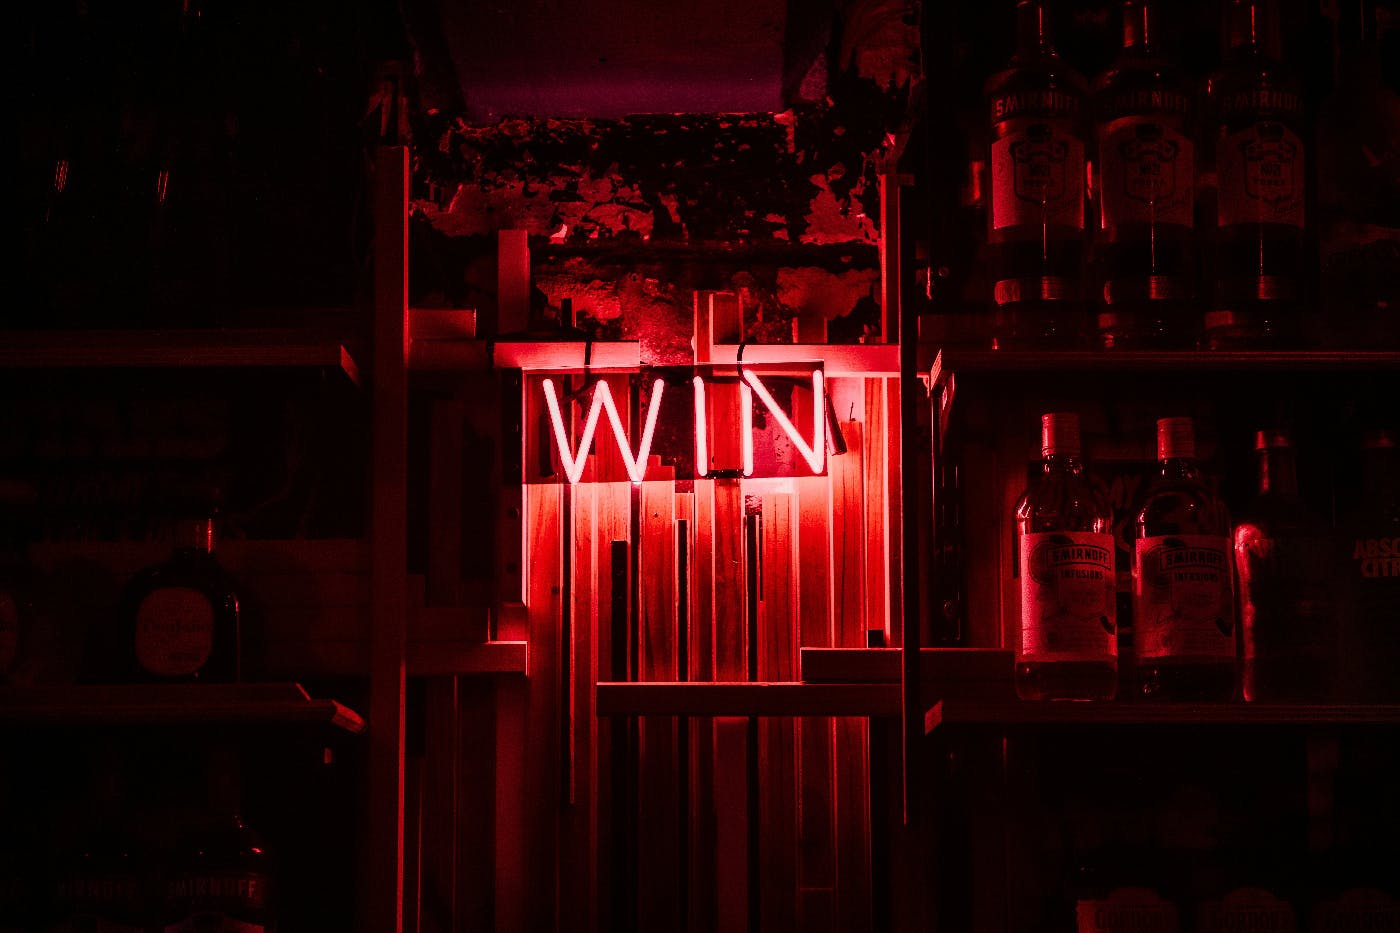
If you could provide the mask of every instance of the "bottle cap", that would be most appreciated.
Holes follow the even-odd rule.
[[[1186,458],[1192,460],[1196,456],[1194,423],[1190,417],[1170,417],[1157,420],[1157,447],[1159,460]]]
[[[1081,450],[1079,419],[1077,413],[1057,412],[1042,414],[1041,419],[1042,457],[1056,455],[1062,456],[1079,457]]]
[[[1256,435],[1255,446],[1256,451],[1265,450],[1271,448],[1290,448],[1294,446],[1291,437],[1287,431],[1277,429],[1259,430]]]

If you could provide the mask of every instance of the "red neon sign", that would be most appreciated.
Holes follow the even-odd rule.
[[[821,475],[825,472],[828,442],[825,385],[821,368],[795,370],[790,367],[764,367],[764,373],[745,367],[739,375],[732,367],[692,375],[693,370],[652,370],[603,376],[575,393],[567,392],[567,377],[537,377],[527,382],[527,404],[543,403],[543,415],[526,434],[527,481],[584,481],[591,455],[596,467],[589,481],[644,481],[650,464],[658,461],[667,468],[667,478],[688,479],[720,475],[771,476]],[[726,467],[712,463],[712,435],[735,428],[742,461]],[[714,385],[729,385],[728,399],[737,398],[737,411],[714,411],[717,396],[709,390]],[[797,426],[799,407],[810,410],[811,428],[806,436]],[[598,423],[605,414],[611,430],[612,444],[599,440]],[[619,406],[620,380],[629,382],[629,403]],[[531,460],[531,445],[537,456],[544,445],[547,458]]]

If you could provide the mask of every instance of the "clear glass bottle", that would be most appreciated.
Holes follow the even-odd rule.
[[[272,855],[263,839],[247,825],[242,814],[242,783],[237,756],[232,748],[220,744],[212,748],[207,759],[208,806],[200,823],[180,840],[165,869],[160,928],[164,933],[195,933],[206,930],[236,930],[242,933],[271,933],[277,929],[272,887],[273,871]]]
[[[1277,4],[1274,0],[1226,0],[1226,62],[1207,82],[1215,129],[1213,144],[1217,184],[1216,228],[1211,251],[1214,298],[1205,318],[1205,342],[1211,348],[1293,344],[1299,340],[1305,257],[1306,153],[1303,120],[1303,98],[1300,84],[1284,64]]]
[[[1400,702],[1400,574],[1400,435],[1390,429],[1374,429],[1363,435],[1361,457],[1361,500],[1342,521],[1342,614],[1343,663],[1349,699],[1365,702]]]
[[[140,572],[131,579],[122,594],[119,613],[121,624],[121,649],[127,660],[128,675],[138,680],[172,682],[232,682],[242,679],[242,654],[239,591],[216,557],[217,510],[206,503],[205,507],[172,522],[174,547],[168,560]]]
[[[1007,68],[989,77],[984,89],[990,128],[990,203],[987,240],[989,272],[993,290],[993,344],[1001,348],[1022,345],[1073,345],[1083,341],[1085,329],[1082,284],[1085,250],[1086,81],[1054,51],[1049,0],[1017,0],[1017,48]]]
[[[1234,612],[1230,519],[1225,505],[1206,483],[1196,459],[1194,422],[1189,418],[1173,417],[1157,420],[1158,472],[1136,517],[1133,574],[1134,641],[1139,692],[1146,698],[1170,700],[1228,700],[1236,695],[1237,642]]]
[[[1159,5],[1151,0],[1124,0],[1122,7],[1122,49],[1115,63],[1094,82],[1095,131],[1099,176],[1099,227],[1094,244],[1096,277],[1101,289],[1097,328],[1100,344],[1109,348],[1155,347],[1180,348],[1195,346],[1197,328],[1194,295],[1196,280],[1194,102],[1187,82],[1163,51]]]
[[[1020,635],[1016,658],[1016,690],[1023,699],[1102,700],[1114,698],[1117,685],[1116,609],[1112,517],[1085,475],[1082,461],[1078,415],[1071,413],[1048,413],[1041,416],[1041,470],[1020,497],[1015,510],[1019,563]]]
[[[1234,554],[1239,583],[1239,601],[1242,644],[1242,689],[1244,700],[1324,702],[1334,698],[1338,685],[1339,638],[1334,577],[1335,567],[1332,531],[1299,494],[1295,451],[1290,435],[1283,430],[1258,431],[1255,444],[1258,466],[1258,493],[1234,532]]]

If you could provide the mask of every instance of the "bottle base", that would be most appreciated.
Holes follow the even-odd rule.
[[[1229,702],[1239,699],[1237,670],[1234,662],[1224,663],[1188,662],[1164,663],[1151,659],[1139,659],[1137,663],[1138,674],[1136,695],[1143,700],[1214,702]]]
[[[1019,698],[1026,700],[1106,701],[1116,696],[1118,675],[1116,663],[1101,661],[1076,662],[1070,661],[1042,662],[1018,661],[1016,668],[1016,691]]]

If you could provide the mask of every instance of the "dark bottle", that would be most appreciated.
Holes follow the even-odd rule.
[[[1097,328],[1101,345],[1108,347],[1191,347],[1196,341],[1194,208],[1195,188],[1194,105],[1186,82],[1162,52],[1158,5],[1150,0],[1124,0],[1122,8],[1123,49],[1112,67],[1098,78],[1094,87],[1095,132],[1099,167],[1099,229],[1095,242],[1095,265],[1101,290]]]
[[[88,769],[89,790],[85,800],[66,815],[79,820],[79,824],[57,834],[59,849],[50,869],[49,928],[54,933],[83,933],[97,929],[106,933],[146,933],[150,915],[147,856],[133,830],[127,780],[120,753],[108,742],[95,753]]]
[[[988,212],[988,263],[994,303],[994,342],[995,346],[1078,344],[1085,332],[1082,287],[1085,248],[1086,82],[1060,58],[1053,47],[1048,0],[1017,0],[1017,49],[1007,68],[990,77],[984,89],[990,124],[990,208]]]
[[[1259,431],[1256,437],[1259,492],[1234,532],[1234,557],[1238,576],[1242,655],[1243,699],[1261,701],[1325,701],[1334,698],[1338,687],[1339,639],[1334,577],[1336,566],[1331,529],[1299,494],[1295,451],[1290,436],[1284,431]]]
[[[237,758],[227,746],[213,748],[208,761],[208,808],[200,826],[182,838],[165,869],[161,930],[165,933],[203,933],[207,931],[237,931],[241,933],[270,933],[276,929],[272,885],[272,856],[261,837],[248,827],[241,814],[241,784]]]
[[[1077,852],[1074,891],[1076,933],[1175,933],[1181,928],[1179,907],[1173,895],[1171,872],[1159,849],[1153,843],[1142,809],[1129,807],[1113,814],[1113,827],[1105,831],[1102,848],[1091,847]]]
[[[1217,184],[1216,228],[1211,251],[1214,294],[1205,322],[1206,343],[1211,348],[1294,343],[1299,337],[1304,264],[1306,154],[1303,133],[1303,100],[1300,85],[1284,66],[1276,4],[1270,0],[1226,0],[1226,62],[1207,82],[1214,123],[1214,160]]]
[[[1270,931],[1274,933],[1296,933],[1300,929],[1298,903],[1295,899],[1300,887],[1295,868],[1277,851],[1265,851],[1254,845],[1243,847],[1229,846],[1221,859],[1226,866],[1223,886],[1197,904],[1195,928],[1200,933],[1240,933],[1244,931]]]
[[[1196,459],[1194,424],[1190,418],[1164,418],[1157,421],[1159,471],[1136,517],[1133,580],[1134,649],[1139,688],[1143,697],[1171,700],[1227,700],[1236,694],[1236,647],[1229,512],[1206,483]]]
[[[1042,457],[1038,474],[1024,492],[1014,509],[1019,559],[1020,635],[1016,661],[1016,690],[1021,699],[1111,700],[1117,687],[1116,609],[1112,518],[1083,471],[1078,416],[1071,413],[1049,413],[1042,416]]]
[[[135,574],[122,593],[119,612],[123,656],[128,658],[129,675],[138,680],[176,682],[229,682],[241,680],[241,653],[240,602],[236,586],[216,558],[216,516],[212,507],[194,517],[180,518],[173,523],[174,548],[168,560]]]
[[[1342,522],[1343,593],[1342,614],[1343,664],[1350,698],[1367,702],[1400,702],[1400,574],[1400,441],[1394,431],[1378,428],[1363,437],[1361,467],[1361,502]]]

